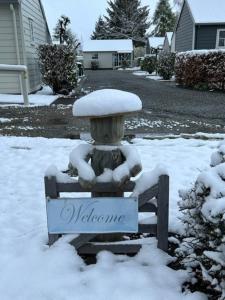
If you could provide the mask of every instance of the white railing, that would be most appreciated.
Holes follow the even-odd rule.
[[[23,97],[25,106],[29,106],[28,89],[27,81],[28,75],[27,67],[24,65],[12,65],[0,64],[0,72],[11,74],[19,74],[21,79],[21,90]]]

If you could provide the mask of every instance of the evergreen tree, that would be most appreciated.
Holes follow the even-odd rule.
[[[103,20],[102,16],[99,16],[99,18],[97,22],[96,21],[95,29],[91,37],[92,40],[96,40],[107,39],[108,37],[107,22]]]
[[[150,24],[148,21],[149,11],[148,6],[141,6],[141,0],[111,0],[107,2],[109,6],[107,10],[108,15],[105,17],[108,24],[109,32],[109,38],[116,39],[132,39],[136,44],[145,41],[145,37],[146,31],[149,28]]]
[[[69,18],[63,15],[62,15],[58,21],[54,30],[54,34],[53,36],[55,40],[60,42],[61,45],[66,45],[71,47],[76,50],[80,45],[80,43],[76,36],[73,33],[69,27],[68,29],[68,25],[71,23]]]
[[[68,29],[67,28],[70,23],[70,19],[67,17],[63,15],[62,15],[58,21],[54,30],[54,34],[53,36],[55,40],[59,40],[60,44],[64,44],[65,40],[66,40],[67,32]]]
[[[155,29],[152,31],[152,35],[164,37],[166,33],[174,30],[174,28],[176,20],[176,16],[172,11],[171,7],[169,3],[169,0],[159,0],[155,13],[154,12],[153,20],[152,24],[155,25]]]

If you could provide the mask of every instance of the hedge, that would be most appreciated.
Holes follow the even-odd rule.
[[[196,51],[181,52],[176,55],[175,70],[176,82],[181,86],[194,88],[201,89],[210,89],[225,91],[225,50],[194,50]]]

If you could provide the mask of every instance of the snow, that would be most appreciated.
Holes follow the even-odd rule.
[[[105,89],[101,90],[95,91],[79,99],[74,103],[73,108],[73,115],[77,117],[82,117],[105,116],[118,114],[122,114],[130,112],[138,111],[142,109],[142,103],[139,97],[135,94],[123,91],[112,89]]]
[[[140,166],[141,169],[141,163],[139,155],[134,147],[132,147],[125,145],[121,147],[109,146],[93,146],[89,144],[83,144],[78,146],[71,152],[70,157],[70,162],[74,168],[78,170],[78,176],[83,180],[90,183],[101,182],[114,182],[118,184],[124,183],[125,180],[133,176],[133,170]],[[126,159],[124,163],[112,171],[113,170],[105,169],[102,175],[96,177],[94,171],[91,166],[89,162],[86,161],[86,158],[92,154],[94,149],[97,149],[103,151],[111,151],[116,149],[120,149]]]
[[[225,8],[225,1],[223,0],[194,0],[187,0],[189,6],[192,13],[194,19],[197,24],[221,23],[225,23],[225,18],[224,14]]]
[[[75,169],[77,169],[79,177],[84,180],[87,181],[91,182],[95,182],[95,175],[94,171],[90,165],[86,162],[86,158],[91,154],[93,150],[93,146],[88,144],[82,144],[78,146],[71,152],[70,157],[70,162]]]
[[[166,35],[168,39],[169,45],[171,45],[173,34],[173,32],[166,32]]]
[[[23,65],[14,65],[4,64],[0,64],[0,71],[14,71],[27,72],[27,66]]]
[[[112,52],[129,53],[133,52],[133,45],[132,40],[121,39],[123,40],[117,39],[119,40],[89,40],[84,42],[83,51],[84,52]]]
[[[136,182],[135,188],[132,194],[133,197],[137,197],[148,189],[152,187],[157,184],[161,175],[169,175],[167,170],[165,166],[159,165],[157,165],[153,171],[148,172],[144,172],[139,178]]]
[[[90,300],[94,299],[105,300],[139,299],[144,300],[202,300],[208,298],[196,293],[186,295],[181,293],[181,285],[187,278],[187,273],[183,271],[174,271],[165,265],[173,259],[156,248],[156,242],[153,238],[146,240],[146,244],[138,255],[132,258],[125,256],[116,256],[104,251],[99,254],[97,264],[86,266],[82,260],[68,243],[71,237],[66,235],[50,248],[46,246],[47,240],[47,232],[46,213],[43,177],[48,165],[56,165],[59,170],[67,170],[69,155],[73,148],[83,143],[77,140],[15,137],[0,137],[0,146],[1,150],[0,161],[1,168],[0,179],[1,200],[0,205],[0,254],[1,275],[0,296],[1,300],[42,300],[46,299],[63,300]],[[167,139],[150,141],[139,139],[133,140],[135,146],[140,154],[144,170],[148,172],[155,168],[159,163],[164,164],[170,176],[170,229],[180,230],[181,224],[179,220],[180,214],[177,204],[179,199],[178,190],[189,187],[195,180],[200,170],[208,169],[211,154],[215,151],[219,141],[192,140],[179,139],[172,140]]]
[[[12,119],[8,118],[0,118],[0,123],[7,123],[12,121]]]
[[[164,39],[166,38],[162,37],[150,37],[149,40],[149,44],[151,48],[156,48],[154,49],[161,48],[162,48],[164,43]]]
[[[149,75],[149,73],[145,71],[137,71],[132,73],[134,74],[132,75],[139,76],[145,76]]]
[[[211,53],[224,53],[225,55],[225,49],[207,49],[205,50],[194,50],[182,52],[177,53],[177,56],[183,56],[190,57],[198,55],[207,55]]]
[[[67,174],[63,173],[57,169],[58,168],[54,165],[50,165],[52,166],[49,166],[45,173],[45,176],[50,177],[48,178],[52,177],[56,177],[56,181],[60,183],[74,183],[75,181],[74,179]]]
[[[31,94],[29,95],[29,99],[30,105],[41,106],[47,106],[54,102],[58,97],[59,99],[59,95],[53,95],[53,93],[50,87],[45,86],[43,89],[34,94]],[[23,104],[24,102],[23,96],[22,95],[12,94],[0,94],[0,104]]]
[[[156,80],[157,81],[162,80],[162,77],[157,75],[151,75],[146,77],[147,79]]]

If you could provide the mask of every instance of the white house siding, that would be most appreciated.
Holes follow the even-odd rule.
[[[34,91],[40,88],[41,80],[41,76],[38,62],[37,49],[40,44],[44,44],[48,42],[48,35],[46,23],[43,15],[39,0],[22,0],[22,15],[24,31],[25,46],[27,66],[28,66],[29,78],[30,92]],[[30,28],[29,19],[32,19],[33,25],[34,41],[31,40],[31,35]]]
[[[113,67],[113,53],[111,52],[84,52],[84,66],[86,69],[90,69],[91,67],[91,61],[93,61],[92,56],[96,53],[98,53],[98,57],[99,67],[101,69],[112,69]]]
[[[8,4],[1,4],[0,7],[0,64],[18,64],[16,53],[16,48],[13,21],[12,13]],[[13,75],[0,73],[0,93],[20,93],[20,83],[18,75]],[[21,41],[20,26],[18,10],[18,5],[14,4],[16,14],[17,24],[18,35],[20,48],[21,48]]]

